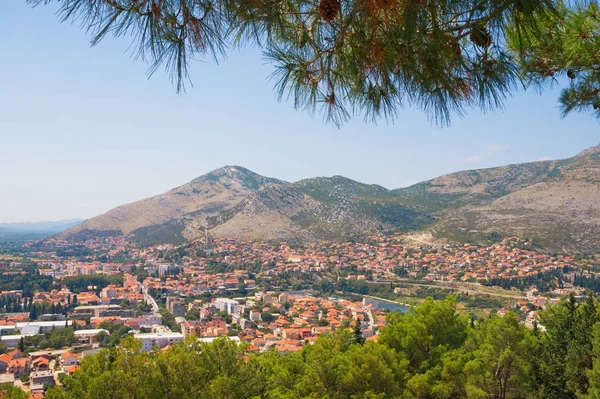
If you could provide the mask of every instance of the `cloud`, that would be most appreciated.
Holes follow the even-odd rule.
[[[488,146],[488,150],[491,152],[503,152],[509,149],[510,146],[506,144],[495,144]]]
[[[475,155],[459,159],[459,162],[462,163],[475,163],[480,161],[484,159],[484,157],[490,154],[479,154]]]
[[[542,156],[536,159],[535,161],[546,161],[553,160],[553,157],[549,155],[546,155]]]
[[[482,161],[487,158],[497,153],[506,151],[511,147],[507,144],[495,144],[487,146],[487,151],[482,153],[478,154],[459,159],[458,162],[462,164],[474,163]]]

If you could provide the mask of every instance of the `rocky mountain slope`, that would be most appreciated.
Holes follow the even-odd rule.
[[[232,236],[244,239],[295,239],[304,241],[341,239],[369,234],[378,231],[426,231],[445,238],[478,240],[514,235],[537,240],[542,245],[552,248],[584,251],[600,249],[600,146],[595,146],[568,160],[535,162],[484,169],[463,171],[446,175],[402,189],[390,190],[380,186],[363,184],[340,176],[312,178],[293,183],[265,177],[238,166],[227,166],[213,171],[169,192],[117,208],[70,229],[60,236],[71,239],[83,239],[90,236],[124,234],[145,243],[178,242],[199,237],[207,233],[217,236]]]
[[[434,235],[450,237],[454,239],[470,239],[479,240],[493,237],[514,235],[531,239],[548,248],[581,251],[600,251],[600,146],[595,146],[567,160],[535,162],[488,169],[464,171],[447,175],[404,189],[396,190],[397,194],[405,199],[404,203],[413,204],[420,209],[437,217],[438,222],[429,229]]]
[[[498,197],[492,197],[484,203],[471,203],[456,210],[446,212],[436,229],[449,235],[480,237],[495,232],[505,235],[514,235],[534,239],[544,246],[557,249],[588,251],[586,250],[600,251],[600,145],[587,150],[573,158],[561,161],[551,161],[552,167],[539,174],[544,177],[532,179],[532,183],[519,189]]]
[[[206,232],[216,236],[231,236],[246,239],[295,239],[306,241],[354,237],[379,230],[408,230],[417,228],[434,220],[431,216],[405,206],[388,190],[377,186],[369,186],[341,177],[311,179],[292,184],[275,179],[264,177],[239,166],[227,166],[213,171],[169,192],[113,209],[105,214],[91,219],[63,233],[61,237],[78,240],[93,236],[125,234],[144,243],[169,242],[178,242],[203,236]]]

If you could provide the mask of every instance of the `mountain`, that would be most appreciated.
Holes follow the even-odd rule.
[[[518,236],[535,240],[542,246],[555,249],[582,251],[600,251],[600,146],[595,146],[571,158],[563,160],[535,162],[485,169],[457,172],[396,191],[404,200],[404,204],[411,204],[421,210],[437,217],[438,221],[431,229],[434,235],[460,239],[470,239],[475,240],[501,236]]]
[[[2,223],[0,223],[0,233],[42,233],[55,234],[77,225],[84,221],[82,219],[72,219],[68,220],[35,222]]]
[[[90,219],[60,235],[64,238],[79,240],[94,236],[126,234],[143,243],[178,242],[203,236],[207,233],[218,236],[231,236],[246,239],[294,239],[306,241],[355,237],[379,230],[411,230],[433,221],[431,216],[403,205],[392,192],[382,187],[366,185],[340,177],[310,179],[291,184],[280,180],[261,176],[240,166],[226,166],[211,172],[163,194],[116,208],[103,215]]]
[[[402,189],[390,190],[380,186],[360,183],[341,176],[311,178],[292,183],[259,175],[240,166],[225,166],[163,194],[116,208],[103,215],[90,219],[62,233],[60,237],[77,240],[93,236],[125,234],[143,243],[181,242],[206,235],[231,236],[243,239],[284,239],[305,241],[330,240],[362,236],[379,231],[427,231],[437,236],[463,240],[483,240],[513,235],[535,240],[545,247],[580,251],[600,250],[600,170],[600,145],[565,160],[533,162],[486,169],[462,171],[446,175]]]

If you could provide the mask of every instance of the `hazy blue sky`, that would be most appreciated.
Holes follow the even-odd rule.
[[[454,118],[451,128],[442,129],[431,125],[419,110],[405,109],[394,125],[366,125],[359,116],[340,130],[323,124],[320,116],[312,117],[294,109],[291,103],[278,103],[267,77],[271,70],[257,50],[230,53],[228,59],[219,65],[201,61],[193,62],[191,69],[194,86],[185,95],[177,95],[167,76],[159,72],[148,81],[146,65],[129,57],[127,53],[129,41],[108,39],[92,49],[89,44],[89,36],[76,25],[59,23],[52,6],[31,9],[23,0],[0,0],[0,222],[50,220],[94,216],[118,205],[161,193],[226,164],[242,165],[258,173],[291,181],[314,176],[342,175],[361,181],[396,188],[457,170],[495,166],[547,158],[566,158],[600,142],[600,124],[590,115],[573,115],[562,121],[559,116],[556,91],[539,96],[533,92],[521,93],[507,101],[505,110],[485,115],[473,110],[463,119]]]

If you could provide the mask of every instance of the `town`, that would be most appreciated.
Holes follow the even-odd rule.
[[[150,352],[164,349],[185,338],[209,342],[221,337],[246,345],[249,352],[297,352],[320,336],[341,329],[351,329],[362,335],[366,341],[377,341],[378,333],[386,324],[386,313],[392,310],[406,311],[413,299],[416,303],[432,293],[458,295],[464,306],[485,302],[485,311],[500,314],[514,310],[527,327],[535,329],[537,311],[571,293],[582,298],[586,288],[595,289],[595,276],[588,269],[599,261],[596,256],[578,257],[541,251],[526,241],[510,237],[489,245],[446,243],[442,245],[413,245],[396,235],[375,235],[362,242],[299,244],[283,242],[245,242],[227,238],[206,238],[182,245],[138,246],[121,236],[92,239],[76,244],[52,238],[39,242],[29,242],[4,253],[0,259],[3,290],[0,294],[0,383],[11,383],[29,392],[32,398],[43,397],[45,390],[75,372],[82,357],[119,344],[122,337],[131,336],[140,342],[142,351]],[[409,297],[416,290],[422,294]]]

